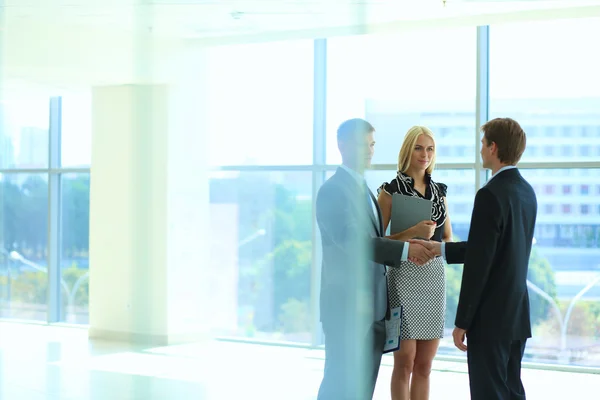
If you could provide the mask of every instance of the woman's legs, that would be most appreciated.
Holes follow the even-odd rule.
[[[417,340],[402,340],[398,351],[394,352],[394,363],[391,381],[391,396],[392,400],[410,400],[410,378],[413,371],[413,367],[417,348]]]
[[[440,340],[435,338],[434,340],[420,340],[416,341],[416,354],[414,360],[414,364],[410,388],[410,400],[429,400],[430,382],[430,375],[432,366],[432,362],[437,352]]]

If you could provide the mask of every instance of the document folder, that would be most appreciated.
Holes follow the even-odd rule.
[[[424,220],[431,220],[432,214],[432,201],[418,197],[402,195],[403,194],[394,194],[392,198],[391,223],[390,232],[392,234],[400,233]]]
[[[402,322],[402,306],[391,310],[391,315],[389,320],[385,320],[386,334],[386,341],[384,347],[383,354],[396,351],[400,348],[401,340],[400,341]]]

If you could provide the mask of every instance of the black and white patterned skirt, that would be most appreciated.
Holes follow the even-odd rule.
[[[390,305],[393,308],[403,305],[403,316],[401,336],[401,340],[427,340],[443,338],[446,302],[445,283],[445,265],[441,257],[437,257],[423,266],[419,266],[409,261],[403,262],[400,268],[388,268],[388,289]]]

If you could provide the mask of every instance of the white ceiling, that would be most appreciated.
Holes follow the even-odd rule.
[[[579,14],[589,14],[594,6],[600,5],[600,1],[553,1],[531,0],[518,1],[486,0],[425,0],[203,0],[4,0],[3,11],[5,24],[10,27],[32,24],[75,29],[100,29],[104,31],[135,32],[160,37],[195,39],[267,34],[273,35],[294,31],[312,31],[350,28],[358,32],[383,25],[401,28],[402,24],[420,22],[460,19],[482,20],[500,16],[499,20],[505,20],[515,14],[539,13],[543,17],[558,17],[568,9]]]
[[[2,51],[0,70],[3,91],[22,86],[22,82],[61,87],[155,79],[169,69],[169,65],[182,50],[210,45],[275,40],[326,37],[351,34],[396,32],[408,29],[427,29],[452,26],[471,26],[529,20],[600,16],[600,1],[516,1],[448,0],[444,6],[442,0],[225,0],[218,1],[203,0],[3,0],[0,36]],[[145,65],[138,63],[142,57]]]

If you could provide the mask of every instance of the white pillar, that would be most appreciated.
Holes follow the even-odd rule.
[[[93,125],[90,210],[90,337],[152,343],[158,345],[197,340],[210,334],[212,326],[210,315],[222,311],[209,297],[213,268],[209,261],[209,197],[207,155],[207,132],[203,112],[207,109],[204,86],[206,77],[197,58],[186,59],[185,67],[177,79],[165,84],[142,84],[99,87],[93,88]]]

